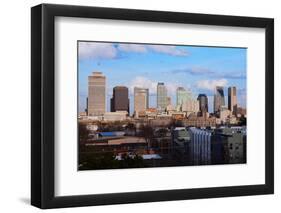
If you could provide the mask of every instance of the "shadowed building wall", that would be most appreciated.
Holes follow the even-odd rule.
[[[214,101],[214,111],[216,114],[220,112],[219,111],[221,110],[221,107],[225,105],[224,89],[222,86],[216,86],[215,90]]]
[[[129,103],[128,92],[128,88],[124,86],[117,86],[113,88],[113,97],[111,99],[111,112],[122,111],[127,111],[129,115]]]
[[[237,113],[237,92],[236,87],[229,87],[228,90],[228,108],[232,113],[232,114],[236,115]]]
[[[199,109],[202,114],[208,112],[208,99],[206,95],[204,94],[199,94],[197,99],[199,102]]]

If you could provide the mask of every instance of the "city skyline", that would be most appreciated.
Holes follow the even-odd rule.
[[[105,107],[107,103],[105,96],[106,75],[105,77],[101,71],[94,71],[88,78],[88,91],[89,95],[87,98],[87,105],[85,110],[89,116],[100,116],[107,112],[128,111],[127,112],[128,114],[137,117],[139,112],[143,112],[151,108],[154,108],[160,112],[164,112],[170,110],[181,111],[201,113],[201,117],[205,113],[211,113],[218,115],[227,109],[234,115],[236,115],[239,106],[237,103],[237,86],[231,86],[226,88],[228,92],[226,96],[224,93],[224,86],[215,86],[214,95],[214,103],[213,111],[209,111],[208,102],[208,97],[204,94],[194,94],[189,90],[187,90],[183,87],[177,87],[176,92],[176,102],[174,107],[171,102],[167,103],[171,100],[171,96],[167,96],[168,90],[163,82],[157,82],[156,106],[151,106],[149,103],[149,89],[142,87],[134,87],[134,94],[133,101],[134,103],[133,110],[130,114],[130,104],[129,91],[128,87],[122,85],[114,86],[113,89],[113,94],[110,100],[110,110],[107,111]],[[225,100],[227,98],[227,103]]]
[[[128,87],[130,106],[130,112],[134,109],[133,99],[134,94],[133,87],[149,88],[149,102],[151,106],[157,107],[157,84],[160,82],[164,83],[167,89],[167,96],[171,98],[172,105],[176,106],[176,89],[181,86],[195,94],[196,98],[200,94],[206,94],[208,101],[209,111],[213,111],[213,95],[215,86],[224,86],[225,103],[228,104],[227,88],[233,86],[237,86],[237,101],[239,106],[246,107],[246,49],[240,48],[197,47],[191,46],[151,45],[87,42],[79,42],[79,57],[78,61],[79,75],[79,111],[83,111],[86,107],[87,89],[87,78],[93,70],[100,70],[106,77],[106,111],[110,111],[110,100],[112,97],[113,87],[122,85]],[[207,68],[206,64],[214,64]],[[103,51],[108,49],[107,55]],[[232,70],[240,70],[240,71],[235,72]],[[84,51],[86,47],[88,51]]]

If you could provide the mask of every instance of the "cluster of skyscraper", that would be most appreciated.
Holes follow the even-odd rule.
[[[215,90],[214,101],[214,113],[217,114],[227,109],[235,115],[237,112],[237,94],[236,87],[229,87],[228,90],[228,109],[225,104],[224,88],[220,86],[216,86]]]
[[[88,76],[88,87],[87,110],[87,114],[95,116],[103,115],[106,110],[106,77],[100,72],[93,72],[92,75]],[[208,112],[208,97],[204,94],[199,94],[197,99],[194,99],[191,92],[182,87],[178,87],[176,93],[176,110],[179,111],[195,112],[206,113]],[[122,111],[126,111],[129,113],[130,106],[129,95],[129,91],[127,87],[123,86],[117,86],[113,88],[113,96],[111,99],[111,112]],[[144,88],[134,87],[134,112],[135,116],[138,116],[138,113],[144,111],[149,108],[149,88]],[[168,109],[172,109],[171,98],[167,94],[167,89],[164,83],[162,82],[157,84],[157,109],[159,112],[163,112]],[[223,87],[218,86],[215,88],[214,105],[214,112],[215,114],[219,113],[224,110],[225,106],[224,90]],[[228,108],[234,115],[237,109],[237,104],[236,87],[228,87]]]

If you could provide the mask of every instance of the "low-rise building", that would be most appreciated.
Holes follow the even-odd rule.
[[[103,120],[106,121],[122,121],[127,119],[128,112],[126,111],[117,111],[115,112],[105,112],[103,116]]]
[[[231,111],[226,107],[221,107],[220,111],[219,112],[219,117],[222,123],[226,123],[227,119],[230,117],[231,113]]]
[[[103,120],[103,116],[101,115],[96,116],[92,116],[88,115],[86,119],[86,120],[93,121],[102,121]]]
[[[161,117],[157,117],[156,119],[153,119],[149,120],[149,124],[153,127],[165,127],[169,125],[172,121],[172,118],[169,116],[165,116]]]
[[[84,110],[84,112],[79,112],[79,116],[83,117],[88,115],[87,114]]]
[[[246,112],[247,114],[246,109],[247,108],[238,107],[237,110],[237,117],[243,117],[241,116],[246,117]]]
[[[223,156],[224,154],[224,159],[225,163],[231,163],[229,164],[238,163],[246,163],[246,132],[238,128],[222,128],[217,130],[216,129],[213,140],[217,142],[218,143],[222,143],[224,151]]]
[[[177,127],[172,130],[172,150],[174,158],[176,158],[178,162],[182,162],[183,164],[187,165],[191,164],[191,154],[190,156],[191,148],[191,136],[189,131],[184,127]]]
[[[214,117],[209,117],[211,118],[205,117],[189,116],[188,119],[185,119],[181,122],[183,122],[184,126],[203,127],[215,127],[216,125],[216,118]]]
[[[145,110],[145,116],[149,118],[156,118],[157,114],[157,109],[155,108],[149,108]]]
[[[169,114],[171,115],[173,119],[178,120],[183,120],[186,116],[186,112],[182,112],[178,111],[180,112],[176,111],[174,111]]]

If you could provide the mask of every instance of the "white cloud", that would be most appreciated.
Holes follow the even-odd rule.
[[[112,59],[117,57],[118,51],[129,52],[141,53],[145,53],[149,51],[175,56],[186,56],[190,54],[185,50],[181,49],[180,49],[175,46],[167,45],[153,45],[131,44],[119,44],[118,46],[114,46],[112,43],[92,42],[79,42],[79,55],[80,59]]]
[[[106,43],[88,42],[79,42],[79,57],[82,59],[111,59],[116,58],[117,54],[117,51],[115,47],[110,43]]]
[[[190,54],[185,50],[177,48],[175,47],[177,46],[165,45],[148,45],[148,48],[155,52],[171,55],[176,56],[186,56]]]
[[[170,73],[175,74],[181,73],[193,75],[214,75],[215,73],[215,72],[207,68],[202,67],[198,66],[193,66],[195,67],[189,67],[191,68],[187,67],[189,68],[179,69],[171,70]]]
[[[181,84],[171,83],[167,83],[166,85],[165,83],[168,93],[168,95],[175,95],[176,93],[177,88],[183,86]]]
[[[150,50],[154,52],[161,53],[169,55],[178,56],[186,56],[190,54],[185,50],[181,49],[180,49],[175,46],[167,45],[151,45],[133,44],[122,44],[118,45],[118,50],[128,52],[145,53],[149,51]]]
[[[149,93],[152,94],[156,94],[157,82],[155,82],[147,78],[140,76],[138,76],[132,80],[129,84],[130,91],[133,93],[134,89],[134,87],[148,88],[149,89]]]
[[[121,44],[119,45],[118,46],[118,50],[126,52],[132,52],[143,53],[147,52],[147,47],[146,49],[145,45],[137,44]]]
[[[197,82],[196,83],[196,87],[199,89],[203,89],[207,90],[214,91],[215,87],[218,86],[226,86],[228,82],[226,79],[219,79],[215,80],[201,80]]]

